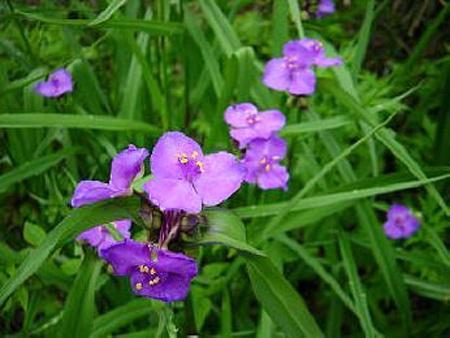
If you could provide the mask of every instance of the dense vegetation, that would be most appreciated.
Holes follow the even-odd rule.
[[[6,0],[0,3],[0,337],[181,337],[189,334],[226,337],[444,337],[450,335],[450,221],[450,58],[448,52],[450,6],[443,1],[336,1],[336,13],[317,18],[314,1],[178,0],[21,1]],[[136,193],[73,209],[69,203],[79,180],[108,181],[112,158],[130,144],[151,150],[166,131],[181,131],[196,140],[207,154],[225,150],[242,157],[223,118],[227,106],[250,101],[261,110],[277,109],[286,115],[286,124],[279,134],[288,144],[288,153],[282,163],[289,171],[288,189],[263,189],[247,183],[219,207],[205,207],[186,231],[171,244],[170,249],[195,258],[199,270],[184,301],[167,303],[134,295],[127,278],[115,276],[95,250],[74,239],[89,227],[125,218],[133,219],[132,238],[145,242],[148,228],[158,228],[161,215],[147,211],[145,184],[151,177],[147,158],[145,176],[132,183]],[[328,57],[342,57],[343,65],[316,69],[317,81],[313,95],[295,95],[269,88],[261,81],[268,60],[281,57],[284,43],[308,36],[322,42]],[[395,240],[385,234],[386,213],[394,202],[407,206],[420,222],[420,229],[408,238]],[[57,69],[66,68],[73,78],[74,90],[54,98],[45,97],[35,87]]]

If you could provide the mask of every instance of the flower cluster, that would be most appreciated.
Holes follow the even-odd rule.
[[[245,153],[242,162],[246,169],[245,181],[249,183],[256,184],[263,189],[269,189],[282,188],[286,190],[289,175],[285,167],[279,163],[286,156],[287,150],[286,142],[276,135],[285,124],[285,117],[279,110],[271,110],[260,112],[252,103],[241,103],[228,107],[225,113],[225,120],[230,127],[230,135],[238,144],[240,149],[244,149]]]
[[[139,295],[167,302],[182,300],[187,296],[191,280],[197,275],[198,269],[195,260],[181,253],[173,252],[168,249],[169,243],[178,237],[182,229],[183,219],[191,215],[186,213],[199,213],[203,206],[214,206],[224,201],[238,190],[244,179],[246,172],[245,168],[235,156],[224,151],[204,156],[201,148],[194,140],[179,132],[167,132],[160,138],[153,149],[151,156],[151,166],[152,178],[142,186],[147,195],[144,202],[150,208],[158,209],[162,215],[162,225],[159,231],[159,239],[157,243],[143,243],[132,240],[130,234],[131,220],[119,220],[107,225],[98,225],[80,234],[77,239],[95,247],[102,258],[109,263],[117,276],[129,276],[133,292]],[[133,182],[144,174],[144,161],[149,157],[149,151],[129,144],[128,148],[116,155],[112,162],[109,183],[88,180],[80,182],[75,189],[71,204],[76,208],[99,201],[133,194]],[[113,235],[121,237],[117,240]]]
[[[302,38],[304,39],[290,41],[284,45],[283,52],[283,57],[270,60],[265,67],[263,78],[263,83],[268,87],[280,91],[286,91],[291,94],[296,95],[310,95],[314,93],[316,84],[316,77],[313,68],[314,66],[323,67],[327,67],[338,66],[342,64],[342,60],[338,57],[330,58],[326,57],[324,48],[321,42],[310,38]]]

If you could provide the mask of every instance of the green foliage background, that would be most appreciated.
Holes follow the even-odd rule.
[[[450,334],[450,261],[449,246],[450,146],[450,70],[448,21],[450,6],[444,2],[360,1],[337,1],[337,13],[319,20],[305,18],[305,3],[292,0],[100,1],[6,1],[0,5],[0,337],[172,337],[189,335],[232,337],[443,337]],[[232,211],[209,210],[210,228],[189,250],[202,267],[185,302],[168,305],[134,297],[125,278],[112,277],[94,252],[72,241],[81,230],[127,216],[136,219],[137,198],[115,200],[72,211],[68,204],[76,182],[82,179],[107,179],[111,158],[130,142],[150,149],[158,137],[166,130],[181,130],[201,142],[207,151],[234,150],[222,115],[227,105],[245,101],[255,102],[261,109],[278,108],[287,115],[288,123],[281,133],[289,142],[288,168],[291,176],[288,192],[260,190],[246,185],[223,206]],[[284,42],[304,35],[324,41],[329,55],[342,55],[344,67],[318,71],[318,91],[309,98],[297,98],[265,88],[260,81],[264,62],[279,55]],[[411,239],[396,242],[388,240],[381,229],[390,203],[400,202],[414,208],[422,220],[422,229]],[[33,86],[55,68],[66,66],[75,78],[75,92],[56,100],[44,99],[33,92]],[[138,224],[132,230],[138,238],[145,235]]]

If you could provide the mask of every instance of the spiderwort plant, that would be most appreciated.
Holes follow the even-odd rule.
[[[316,76],[313,69],[314,66],[323,67],[329,67],[342,65],[342,61],[340,57],[330,58],[326,57],[324,48],[321,42],[308,38],[290,41],[284,45],[283,52],[283,57],[270,60],[265,66],[263,78],[263,83],[268,87],[280,91],[286,91],[291,94],[296,95],[310,95],[314,93],[316,84]]]
[[[253,140],[259,138],[266,139],[270,138],[272,134],[281,130],[285,123],[285,117],[279,110],[270,110],[259,112],[256,106],[251,103],[240,103],[227,108],[225,112],[225,121],[231,126],[230,136],[239,143],[239,148],[243,149]]]
[[[66,93],[73,92],[73,83],[71,75],[66,69],[62,68],[55,71],[49,75],[47,81],[42,81],[36,84],[35,89],[36,93],[42,96],[50,98],[56,98],[61,96]]]
[[[321,18],[325,16],[333,14],[335,11],[335,5],[333,0],[320,0],[318,5],[316,13],[316,17]]]
[[[391,239],[403,239],[411,237],[415,233],[417,232],[420,227],[420,221],[412,212],[409,208],[403,205],[399,204],[393,204],[390,208],[387,213],[387,220],[383,225],[386,236]]]
[[[163,210],[181,210],[192,213],[197,213],[201,211],[202,205],[214,206],[224,201],[239,189],[244,179],[245,169],[235,156],[226,152],[220,152],[208,155],[204,155],[198,143],[180,132],[167,132],[159,139],[152,152],[151,159],[151,170],[154,177],[143,186],[151,202]]]

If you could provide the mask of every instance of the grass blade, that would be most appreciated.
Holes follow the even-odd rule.
[[[113,0],[108,6],[105,10],[104,10],[93,20],[87,25],[92,26],[98,25],[106,21],[111,18],[112,15],[122,6],[128,1],[126,0]]]
[[[301,334],[307,337],[315,337],[319,338],[324,336],[300,295],[294,289],[291,285],[275,267],[268,257],[257,256],[246,256],[247,269],[252,286],[256,296],[265,310],[270,316],[274,322],[280,326],[288,337],[297,338]]]
[[[66,128],[89,129],[117,131],[125,131],[130,130],[141,131],[157,135],[159,134],[159,129],[156,127],[144,122],[125,119],[108,116],[90,115],[62,114],[48,113],[23,113],[19,114],[0,114],[0,128],[11,128],[15,129],[22,128]]]

